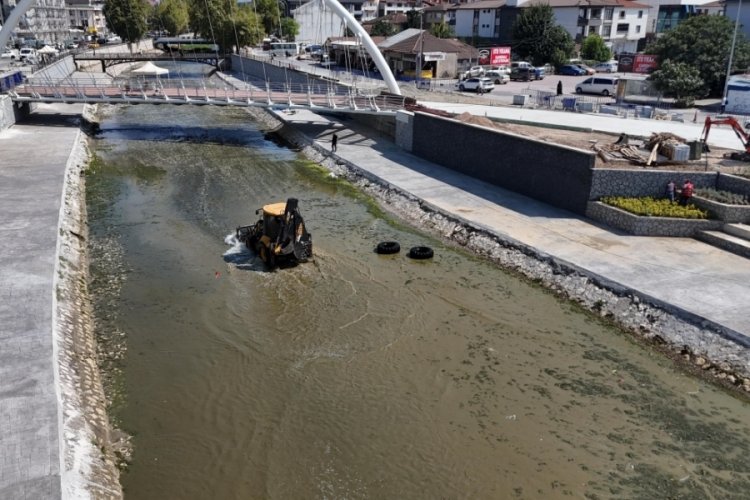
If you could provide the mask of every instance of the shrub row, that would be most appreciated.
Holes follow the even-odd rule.
[[[682,206],[676,203],[672,203],[667,199],[656,199],[652,197],[641,197],[637,198],[619,197],[604,197],[600,200],[606,204],[616,207],[639,216],[668,217],[690,219],[708,219],[708,213],[690,204],[686,206]]]
[[[717,202],[732,205],[750,205],[750,200],[746,195],[728,191],[718,190],[711,188],[703,188],[696,190],[695,194],[704,198]]]

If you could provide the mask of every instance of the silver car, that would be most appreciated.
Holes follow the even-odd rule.
[[[469,78],[458,83],[458,89],[462,91],[475,91],[479,93],[491,92],[494,88],[494,83],[490,78],[482,77],[472,77],[474,78]]]

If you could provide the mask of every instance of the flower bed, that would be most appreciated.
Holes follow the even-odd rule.
[[[693,219],[670,217],[646,216],[639,216],[619,208],[597,201],[588,202],[586,217],[637,236],[694,237],[699,231],[718,230],[723,226],[723,221],[706,219]]]
[[[692,204],[684,206],[671,202],[667,199],[662,199],[650,197],[628,198],[630,197],[604,197],[600,200],[605,204],[616,207],[639,216],[656,217],[664,217],[688,219],[708,219],[708,212],[697,207]]]

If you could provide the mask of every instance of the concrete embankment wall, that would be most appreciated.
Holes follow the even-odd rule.
[[[10,97],[6,95],[0,95],[0,131],[8,128],[15,124],[14,106],[12,101]]]
[[[412,131],[412,152],[418,156],[440,165],[495,185],[579,214],[585,214],[590,193],[595,156],[592,152],[551,144],[517,135],[463,122],[418,112],[414,116]]]
[[[273,62],[258,60],[235,54],[231,55],[231,67],[234,72],[240,73],[252,78],[257,79],[276,84],[286,83],[293,84],[303,84],[320,83],[323,93],[329,85],[341,86],[342,89],[348,87],[339,84],[331,80],[327,80],[295,69],[290,65],[285,65],[280,62]]]

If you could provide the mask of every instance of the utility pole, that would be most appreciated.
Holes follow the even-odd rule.
[[[423,62],[424,42],[423,19],[423,10],[420,10],[420,46],[418,59],[416,80],[418,89],[420,87],[422,70]]]
[[[729,55],[726,75],[724,88],[722,96],[722,100],[721,104],[723,109],[726,102],[728,91],[728,87],[731,71],[733,59],[733,55],[735,48],[736,40],[738,29],[739,23],[742,4],[742,0],[739,0],[738,8],[736,14],[735,26],[732,41],[732,43]]]

